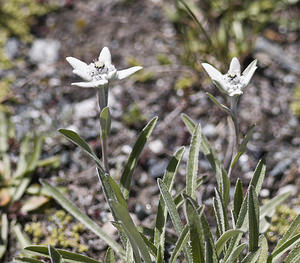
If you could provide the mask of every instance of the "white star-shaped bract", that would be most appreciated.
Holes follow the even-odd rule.
[[[203,68],[205,69],[209,76],[218,88],[224,93],[230,96],[238,96],[243,94],[243,90],[249,83],[254,73],[257,68],[256,63],[257,65],[257,60],[252,61],[241,75],[241,67],[238,60],[235,56],[231,61],[229,71],[225,74],[223,74],[211,65],[207,63],[202,63]]]
[[[137,66],[131,67],[127,69],[121,70],[117,70],[111,62],[111,54],[108,48],[104,47],[101,51],[99,55],[98,61],[95,61],[89,64],[82,61],[73,57],[67,57],[66,59],[73,68],[73,73],[87,81],[83,82],[76,82],[71,84],[81,87],[92,88],[104,86],[113,80],[120,80],[128,77],[143,68],[141,66]]]

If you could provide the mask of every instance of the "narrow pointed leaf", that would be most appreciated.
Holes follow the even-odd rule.
[[[235,189],[233,205],[233,210],[234,222],[236,223],[238,217],[243,201],[244,196],[243,195],[243,186],[241,181],[238,177]]]
[[[1,230],[0,235],[0,260],[3,257],[6,251],[7,247],[8,239],[9,225],[7,215],[8,214],[4,213],[1,215],[1,219],[0,230]]]
[[[138,159],[144,147],[154,128],[156,124],[158,117],[154,117],[144,128],[140,134],[133,148],[128,160],[126,164],[120,180],[120,182],[121,190],[124,196],[125,200],[127,200],[129,196],[131,182],[134,170],[137,164]]]
[[[25,257],[17,257],[14,259],[20,262],[29,263],[44,263],[44,261],[38,260],[33,258]]]
[[[261,250],[262,249],[258,248],[257,249],[253,251],[248,254],[247,255],[242,261],[242,263],[257,263],[257,261],[259,257]]]
[[[292,223],[279,242],[278,242],[273,251],[275,253],[277,249],[278,248],[282,245],[289,239],[290,239],[299,228],[300,222],[300,214],[298,215],[297,215],[295,219],[294,219]]]
[[[154,245],[157,247],[159,243],[161,247],[160,253],[164,254],[165,240],[165,235],[167,216],[167,212],[162,196],[160,196],[157,213],[156,220],[154,238]],[[174,179],[184,152],[184,147],[180,147],[182,148],[178,149],[170,161],[164,175],[163,180],[167,187],[169,191],[170,192],[173,186]]]
[[[240,245],[235,248],[230,254],[228,258],[225,262],[226,263],[231,263],[236,261],[236,260],[240,255],[247,245],[244,243]]]
[[[221,162],[218,158],[216,153],[215,152],[211,147],[205,135],[201,133],[201,142],[200,146],[202,151],[206,157],[214,171],[216,175],[218,186],[218,188],[221,194],[224,201],[224,204],[227,205],[229,200],[229,179],[227,173],[224,168]],[[193,134],[196,126],[192,119],[185,114],[182,114],[181,117],[186,126],[191,134]]]
[[[290,252],[286,258],[285,257],[284,263],[299,263],[300,261],[300,244],[299,244],[291,251]]]
[[[50,257],[51,263],[63,263],[62,257],[56,249],[49,245],[48,248],[48,252]]]
[[[258,259],[257,263],[267,263],[268,255],[268,242],[265,236],[264,235],[260,235],[259,244],[260,249],[261,247],[261,252]]]
[[[276,262],[277,259],[293,246],[299,244],[300,240],[300,234],[298,234],[289,239],[279,247],[271,253],[271,256],[273,260],[272,262]]]
[[[103,262],[108,263],[115,263],[115,259],[113,250],[110,248],[108,248],[105,258],[105,261]]]
[[[200,220],[201,214],[199,215],[191,200],[192,199],[188,197],[185,199],[186,203],[186,215],[187,215],[190,232],[190,237],[191,247],[192,251],[193,263],[205,263],[205,248],[204,233],[202,225]]]
[[[71,130],[63,129],[59,129],[60,134],[61,133],[68,139],[78,146],[83,150],[96,162],[97,166],[102,173],[104,173],[104,168],[103,170],[101,162],[96,155],[89,146],[85,140],[80,137],[77,133]]]
[[[225,208],[223,201],[218,190],[216,189],[215,188],[215,193],[216,197],[214,199],[214,208],[217,221],[217,227],[219,231],[219,236],[220,236],[227,231],[229,227],[228,222],[227,214]]]
[[[208,92],[206,92],[206,93],[212,102],[222,110],[223,110],[232,117],[233,117],[233,114],[231,110],[226,106],[220,103],[213,95]]]
[[[262,233],[266,232],[270,225],[270,223],[266,218],[266,217],[270,218],[271,217],[275,214],[276,208],[279,204],[283,202],[290,196],[290,192],[287,192],[280,195],[276,196],[270,200],[265,203],[260,209],[260,232]]]
[[[79,254],[67,251],[67,250],[60,249],[56,249],[63,258],[63,259],[67,260],[71,260],[75,262],[84,263],[102,263],[89,257]],[[47,246],[41,246],[36,245],[32,246],[24,247],[25,251],[29,251],[45,256],[49,256],[49,254]]]
[[[165,204],[167,208],[176,232],[178,236],[180,236],[183,230],[183,226],[176,208],[176,206],[172,197],[168,190],[167,186],[163,182],[160,178],[157,180],[160,191],[160,192],[164,200]],[[184,246],[184,250],[185,258],[188,263],[192,262],[192,257],[190,249],[188,245],[187,244]]]
[[[49,193],[58,203],[78,220],[99,237],[105,241],[120,257],[123,257],[125,254],[124,250],[122,249],[120,245],[113,240],[110,236],[103,231],[101,227],[96,224],[93,220],[86,215],[82,213],[79,209],[68,200],[54,187],[50,185],[50,184],[43,180],[41,180],[41,182],[43,186]]]
[[[114,201],[112,201],[112,205],[114,212],[118,219],[122,224],[127,235],[132,245],[135,244],[138,248],[145,262],[146,263],[151,263],[151,260],[149,252],[147,247],[145,243],[137,229],[131,218],[127,209],[122,205]]]
[[[216,248],[217,254],[219,257],[221,253],[225,246],[225,245],[230,239],[231,238],[240,233],[243,233],[243,231],[236,229],[232,229],[228,230],[224,233],[220,237],[217,241],[216,244]]]
[[[198,159],[200,146],[201,136],[201,128],[200,124],[198,124],[195,129],[193,134],[191,143],[190,147],[189,156],[187,167],[186,184],[186,194],[190,196],[194,199],[196,198],[196,184],[197,180],[198,164]]]
[[[249,235],[249,251],[251,252],[255,251],[258,247],[259,235],[259,206],[257,196],[255,190],[253,186],[250,186],[248,197],[248,207]]]
[[[173,250],[169,263],[175,263],[178,256],[180,252],[183,248],[187,242],[189,237],[189,229],[188,225],[186,225],[183,230],[181,234],[177,240],[176,245],[175,243],[175,248]]]
[[[105,107],[102,111],[101,110],[100,117],[101,135],[102,137],[107,136],[109,135],[111,126],[111,119],[109,107]]]

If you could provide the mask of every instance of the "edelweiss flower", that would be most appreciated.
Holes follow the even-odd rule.
[[[117,71],[114,66],[111,62],[111,55],[109,49],[106,47],[104,47],[99,55],[98,61],[93,62],[88,65],[84,62],[80,61],[80,60],[73,57],[67,57],[66,59],[73,68],[73,73],[83,78],[87,82],[77,82],[71,84],[81,87],[85,87],[89,88],[102,86],[109,83],[110,81],[118,79],[119,80],[123,79],[142,69],[141,65],[122,70]]]
[[[238,96],[243,94],[243,90],[249,83],[254,73],[257,68],[256,63],[257,65],[257,60],[252,61],[241,75],[241,67],[238,60],[235,56],[231,61],[229,70],[226,74],[222,74],[215,68],[209,64],[203,62],[202,65],[212,80],[219,89],[223,92],[230,96]]]

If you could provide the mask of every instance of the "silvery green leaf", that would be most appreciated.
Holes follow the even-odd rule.
[[[189,229],[188,225],[186,225],[183,230],[181,234],[177,240],[176,245],[175,243],[175,248],[173,250],[169,263],[175,263],[178,256],[180,252],[183,248],[187,242],[189,237]]]
[[[248,196],[248,212],[249,232],[249,252],[253,252],[254,251],[258,248],[259,236],[259,205],[256,193],[254,188],[255,187],[251,185],[249,189]]]
[[[266,263],[268,258],[268,242],[265,236],[264,235],[260,235],[259,240],[259,247],[261,248],[261,252],[259,257],[257,263]]]
[[[100,238],[104,240],[111,248],[115,250],[116,253],[122,258],[124,258],[125,254],[125,252],[119,244],[113,240],[110,236],[105,233],[101,227],[96,224],[93,220],[86,215],[82,213],[79,209],[63,196],[56,188],[52,186],[44,180],[40,180],[43,186],[56,201],[65,209],[84,225],[93,232]]]
[[[2,213],[1,217],[0,234],[0,260],[3,257],[6,251],[8,242],[8,238],[9,226],[7,215],[6,213]]]
[[[233,117],[233,113],[232,113],[231,109],[230,109],[226,106],[220,103],[213,95],[208,92],[206,92],[206,93],[214,104],[218,106],[221,110],[223,110],[232,117]]]
[[[217,255],[220,256],[220,255],[224,248],[226,244],[231,238],[240,233],[242,233],[244,232],[238,229],[230,229],[223,233],[217,241],[215,246],[216,246]]]
[[[17,257],[13,259],[17,260],[18,262],[31,263],[43,263],[45,262],[34,258],[24,257]]]
[[[104,107],[106,108],[103,108],[100,114],[100,118],[101,134],[102,137],[108,136],[110,134],[111,124],[111,119],[109,107]]]
[[[154,245],[157,247],[159,243],[161,248],[160,251],[163,255],[165,244],[165,234],[167,219],[167,212],[162,196],[160,196],[159,202],[157,210],[154,238]],[[180,147],[182,148],[178,149],[170,161],[164,174],[163,180],[170,192],[173,186],[174,179],[184,152],[184,147]]]
[[[63,263],[63,261],[62,257],[58,251],[53,247],[50,245],[48,245],[48,252],[50,257],[51,263]]]
[[[76,253],[61,249],[56,249],[63,258],[63,259],[67,260],[71,260],[72,262],[87,263],[102,263],[89,257]],[[49,254],[48,247],[46,246],[30,245],[32,246],[24,247],[25,251],[29,251],[38,254],[38,255],[49,256]]]
[[[189,156],[187,167],[186,180],[186,194],[190,196],[195,199],[196,195],[196,184],[197,180],[198,164],[198,159],[200,146],[201,138],[201,127],[199,123],[194,130],[190,147]]]
[[[143,149],[153,130],[157,122],[158,117],[154,117],[143,129],[138,138],[131,152],[123,172],[120,180],[120,184],[121,190],[124,196],[125,200],[127,200],[129,196],[130,191],[130,187],[133,174],[135,168],[139,157]]]
[[[229,255],[228,259],[224,262],[226,263],[230,263],[235,262],[235,261],[240,255],[244,249],[247,245],[244,243],[242,244],[241,244],[234,249]]]
[[[237,180],[237,182],[235,188],[234,198],[233,203],[233,213],[234,219],[233,217],[235,224],[238,218],[243,201],[244,197],[243,192],[243,187],[242,182],[239,177]]]
[[[104,262],[107,263],[115,263],[115,259],[113,250],[110,248],[108,248],[106,253],[105,260]]]

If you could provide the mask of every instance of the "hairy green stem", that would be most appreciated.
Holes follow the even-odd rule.
[[[100,112],[108,105],[108,85],[103,86],[105,87],[99,87],[97,90],[98,104]],[[108,173],[109,173],[108,154],[108,139],[106,134],[101,134],[100,136],[102,147],[102,158],[105,172]],[[100,125],[101,127],[101,122]]]
[[[232,149],[231,160],[229,167],[228,176],[229,177],[231,176],[232,170],[232,165],[234,158],[238,151],[239,147],[239,127],[237,109],[238,97],[236,96],[232,97],[231,98],[231,103],[232,119],[234,128],[234,132],[230,135],[234,137],[234,141]]]

